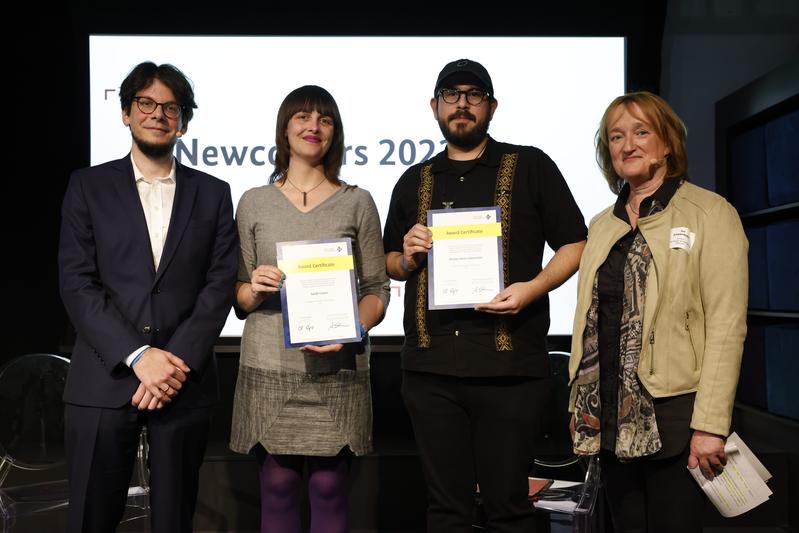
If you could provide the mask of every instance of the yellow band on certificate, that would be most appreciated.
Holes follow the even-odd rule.
[[[494,223],[457,225],[451,226],[434,226],[430,228],[433,234],[433,240],[468,238],[497,237],[501,235],[501,222],[492,222]]]
[[[278,268],[286,273],[320,272],[338,270],[351,270],[354,268],[353,255],[347,255],[345,256],[338,256],[324,257],[308,258],[289,260],[278,260]]]

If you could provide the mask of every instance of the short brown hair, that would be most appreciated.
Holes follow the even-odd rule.
[[[197,108],[191,83],[189,79],[176,67],[170,64],[157,65],[149,61],[136,65],[122,82],[119,93],[122,110],[130,114],[132,102],[137,92],[151,86],[155,80],[159,80],[171,90],[181,108],[181,115],[184,129],[193,117],[193,110]]]
[[[286,133],[289,121],[295,113],[304,111],[309,112],[316,111],[320,114],[331,117],[333,121],[333,136],[329,149],[323,157],[324,172],[327,180],[337,183],[344,156],[344,136],[342,119],[336,103],[331,94],[323,88],[315,85],[306,85],[291,91],[284,99],[278,111],[276,126],[276,145],[275,168],[270,177],[270,182],[276,182],[284,177],[288,169],[290,154],[290,149]]]
[[[680,177],[687,180],[688,163],[685,143],[687,131],[683,122],[666,101],[657,95],[645,91],[624,94],[614,99],[603,114],[595,137],[596,155],[597,162],[610,188],[615,194],[619,193],[625,182],[616,172],[613,166],[609,148],[608,127],[608,121],[612,113],[617,107],[622,105],[628,108],[633,104],[637,105],[655,132],[661,139],[669,150],[667,158],[667,172],[666,177]]]

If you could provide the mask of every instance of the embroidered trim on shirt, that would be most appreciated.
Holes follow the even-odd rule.
[[[509,285],[509,236],[511,224],[511,207],[513,180],[518,159],[518,153],[503,154],[497,177],[495,193],[495,204],[500,207],[501,219],[503,266],[503,273],[505,286]],[[508,318],[498,318],[495,322],[495,345],[497,351],[512,351],[513,347]]]
[[[418,346],[422,348],[429,348],[431,343],[426,319],[427,307],[427,264],[420,270],[417,284],[415,317],[418,340]],[[432,199],[433,176],[431,170],[433,164],[422,166],[420,183],[418,193],[418,208],[417,223],[422,224],[426,224],[427,212],[430,207]]]

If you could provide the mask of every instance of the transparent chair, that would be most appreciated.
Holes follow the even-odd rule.
[[[598,498],[600,486],[600,464],[597,456],[591,456],[587,461],[587,468],[583,481],[574,482],[556,479],[551,487],[540,492],[533,503],[537,511],[542,511],[550,514],[550,523],[555,524],[571,524],[571,530],[575,533],[599,533],[602,529],[601,513],[598,504]]]
[[[600,490],[600,465],[598,457],[579,457],[574,454],[569,429],[570,414],[568,410],[569,390],[568,365],[570,353],[551,350],[549,357],[551,374],[542,380],[541,386],[546,388],[546,405],[552,407],[542,410],[538,431],[538,437],[532,452],[533,459],[528,476],[555,480],[551,486],[535,494],[530,501],[537,511],[536,530],[540,532],[571,531],[575,533],[600,533],[602,529],[601,507],[598,503]],[[478,493],[476,518],[474,529],[483,530],[484,518]]]
[[[3,533],[12,531],[19,519],[49,512],[65,511],[68,505],[68,485],[65,476],[64,437],[64,408],[62,397],[70,360],[54,354],[35,353],[14,358],[0,369],[0,511]],[[149,528],[149,492],[147,466],[147,440],[144,431],[140,437],[133,484],[129,490],[125,522],[144,518],[144,528]]]
[[[552,486],[538,493],[533,503],[537,511],[548,513],[552,524],[571,524],[571,530],[575,533],[599,533],[602,529],[601,507],[598,503],[600,490],[600,464],[598,456],[584,457],[574,455],[568,427],[571,414],[567,411],[570,391],[568,368],[570,353],[560,351],[549,351],[550,375],[545,386],[549,387],[548,405],[554,406],[543,414],[541,438],[537,444],[530,474],[555,480]]]

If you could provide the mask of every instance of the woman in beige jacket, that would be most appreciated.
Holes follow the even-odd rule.
[[[596,137],[597,161],[618,201],[592,219],[580,269],[570,368],[575,451],[580,454],[600,454],[604,483],[616,532],[701,532],[704,496],[686,469],[699,467],[708,479],[721,472],[725,463],[724,440],[728,434],[746,327],[747,287],[747,243],[737,212],[721,196],[688,183],[684,124],[665,101],[652,93],[640,92],[616,97],[604,114]]]

